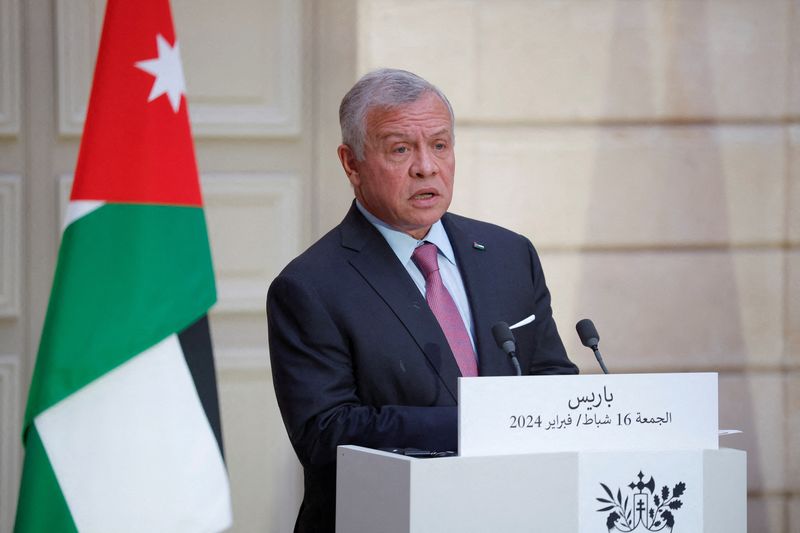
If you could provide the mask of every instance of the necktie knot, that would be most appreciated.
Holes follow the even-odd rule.
[[[421,271],[426,279],[434,272],[439,271],[438,258],[438,249],[435,244],[426,242],[415,249],[412,255],[412,259],[413,261]]]

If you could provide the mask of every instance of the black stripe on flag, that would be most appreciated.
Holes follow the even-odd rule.
[[[214,361],[207,315],[204,315],[193,324],[181,332],[178,337],[186,362],[191,374],[200,400],[218,444],[221,454],[224,455]]]

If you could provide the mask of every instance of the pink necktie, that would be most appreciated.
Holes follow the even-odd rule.
[[[455,303],[442,281],[438,264],[438,249],[435,244],[425,243],[415,249],[411,258],[424,275],[426,282],[426,299],[428,304],[439,323],[451,348],[463,376],[478,376],[476,356],[464,323]]]

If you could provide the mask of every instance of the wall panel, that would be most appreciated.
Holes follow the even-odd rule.
[[[800,497],[795,496],[789,498],[787,504],[789,508],[788,511],[788,531],[791,532],[800,531]]]
[[[218,302],[214,312],[264,312],[267,286],[284,266],[302,250],[302,206],[301,189],[298,177],[284,174],[211,174],[203,176],[203,188],[218,291]]]
[[[294,0],[236,0],[232,2],[219,2],[212,0],[175,0],[173,4],[176,28],[183,44],[181,50],[185,67],[192,127],[196,134],[203,136],[244,136],[295,137],[300,134],[300,115],[302,92],[302,42],[301,3]]]
[[[786,344],[786,362],[793,369],[800,369],[800,249],[795,248],[786,253],[786,266],[787,278],[785,294],[786,310],[785,332]],[[800,434],[798,434],[798,442],[800,446]]]
[[[99,39],[102,27],[105,5],[104,0],[56,0],[56,24],[57,72],[58,122],[59,132],[63,135],[81,135],[87,109]]]
[[[784,239],[786,159],[784,128],[776,126],[707,126],[655,127],[601,128],[463,128],[457,131],[457,170],[453,210],[495,222],[532,236],[536,245],[543,248],[725,245],[778,244]]]
[[[0,175],[0,318],[7,317],[17,317],[20,313],[20,300],[22,280],[21,276],[22,250],[22,230],[21,219],[22,202],[21,177],[13,175]]]
[[[11,532],[16,511],[16,500],[20,471],[21,437],[21,414],[25,410],[20,396],[21,392],[19,382],[19,355],[0,354],[0,531]]]
[[[800,2],[797,0],[790,0],[790,16],[786,21],[788,26],[790,47],[789,58],[788,100],[789,114],[796,120],[800,115]]]
[[[794,371],[787,374],[786,379],[787,383],[786,416],[786,429],[788,436],[788,442],[792,443],[796,443],[800,442],[800,372]],[[789,447],[787,451],[787,484],[789,489],[795,492],[800,492],[800,455],[798,455],[796,447]]]
[[[19,133],[21,104],[20,94],[21,62],[19,0],[0,0],[0,135],[15,135]]]
[[[774,118],[786,114],[789,53],[788,23],[790,4],[785,0],[758,2],[743,0],[678,0],[673,2],[600,0],[590,2],[505,0],[500,2],[411,0],[400,5],[390,0],[363,1],[361,70],[383,66],[406,67],[428,76],[452,96],[460,120],[490,122],[637,121],[641,120]]]
[[[481,45],[478,33],[480,2],[475,0],[449,0],[430,2],[415,0],[401,3],[379,0],[359,2],[359,28],[358,65],[359,75],[374,68],[388,67],[409,69],[436,84],[445,91],[455,110],[458,121],[463,119],[480,105],[482,101],[478,92],[477,79],[480,75],[478,68],[478,52]],[[442,37],[446,27],[446,38]]]
[[[782,366],[784,310],[784,253],[778,250],[711,250],[698,252],[686,251],[631,251],[580,253],[541,253],[547,282],[553,297],[554,314],[570,356],[576,355],[576,363],[585,371],[596,372],[597,366],[589,350],[580,345],[573,326],[581,317],[593,318],[602,338],[601,348],[611,372],[682,371],[691,370],[720,371],[750,368],[779,370]]]
[[[768,496],[759,496],[749,497],[747,508],[748,532],[769,533],[794,533],[795,529],[787,529],[787,516],[786,497],[779,495],[772,495]]]
[[[181,49],[193,131],[200,136],[241,136],[296,137],[300,128],[302,33],[301,4],[292,0],[238,0],[223,3],[204,0],[176,0],[173,4],[173,15]],[[58,79],[59,129],[63,135],[77,135],[81,133],[86,110],[105,3],[101,0],[58,0],[57,7],[59,75]]]
[[[792,245],[796,246],[800,245],[800,125],[795,124],[788,127],[789,165],[787,196],[786,203],[788,212],[787,215],[787,228],[786,235],[788,240]]]
[[[223,362],[218,370],[218,378],[227,463],[229,470],[234,509],[234,532],[269,531],[276,533],[292,531],[302,493],[302,473],[283,426],[277,407],[270,373],[265,364],[233,367]],[[217,350],[218,360],[229,361],[238,359],[224,350]]]

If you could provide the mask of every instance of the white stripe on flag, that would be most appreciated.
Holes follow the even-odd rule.
[[[80,390],[38,416],[35,423],[77,527],[82,532],[139,532],[146,531],[217,532],[231,525],[228,479],[219,449],[202,407],[176,335],[173,335]]]
[[[106,202],[102,201],[96,201],[81,200],[77,201],[70,201],[68,205],[67,210],[62,228],[62,232],[74,221],[82,217],[103,206]]]

